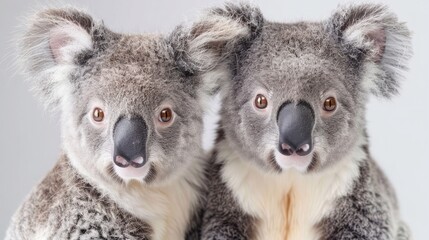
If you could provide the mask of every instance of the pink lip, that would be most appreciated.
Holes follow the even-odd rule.
[[[278,152],[275,153],[275,158],[278,165],[283,169],[295,168],[296,169],[303,172],[306,171],[313,158],[313,153],[311,153],[305,156],[300,156],[295,153],[289,156],[284,155]]]
[[[115,171],[118,175],[119,176],[124,179],[133,179],[142,180],[148,173],[150,169],[151,165],[152,164],[145,164],[143,167],[137,168],[131,166],[123,167],[119,167],[115,165],[114,166]]]

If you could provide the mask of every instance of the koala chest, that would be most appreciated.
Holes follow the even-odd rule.
[[[338,198],[347,194],[353,181],[358,175],[358,163],[351,161],[344,161],[328,171],[315,174],[302,174],[292,171],[288,171],[281,174],[266,173],[252,165],[242,160],[235,159],[234,161],[228,161],[224,166],[222,176],[227,185],[232,191],[238,203],[243,211],[257,219],[254,239],[293,240],[304,240],[319,239],[318,232],[316,228],[317,224],[335,208],[335,202]]]
[[[269,196],[259,199],[262,204],[249,205],[246,211],[255,215],[258,220],[255,239],[302,240],[318,239],[316,225],[325,215],[331,211],[334,199],[322,198],[325,197],[315,194],[301,192],[295,189],[298,186],[291,186],[288,191],[281,194]]]
[[[123,207],[141,219],[149,225],[152,231],[152,235],[151,239],[157,240],[172,239],[183,239],[187,230],[198,201],[198,192],[184,181],[176,181],[176,183],[164,188],[156,188],[152,189],[148,188],[142,189],[136,188],[135,191],[129,191],[120,197],[123,199],[126,198],[128,203],[134,203]]]

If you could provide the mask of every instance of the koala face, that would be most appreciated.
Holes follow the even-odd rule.
[[[398,23],[396,17],[387,11],[384,7],[376,5],[361,5],[337,10],[329,20],[319,23],[300,23],[286,24],[265,22],[260,24],[255,33],[256,37],[248,42],[246,47],[238,52],[232,80],[226,84],[222,117],[225,136],[246,158],[265,169],[277,171],[293,168],[301,172],[317,171],[331,165],[347,156],[356,145],[364,134],[365,105],[370,92],[380,96],[389,97],[396,92],[400,75],[411,53],[409,31],[402,23]]]
[[[106,171],[113,167],[113,173],[124,179],[142,179],[149,183],[156,179],[161,180],[174,175],[186,168],[192,159],[198,159],[201,155],[201,140],[203,111],[197,91],[199,87],[195,80],[185,77],[175,66],[175,61],[171,54],[171,47],[164,38],[157,36],[122,36],[103,54],[87,61],[83,67],[78,69],[72,74],[74,79],[69,100],[63,104],[70,104],[63,113],[63,118],[72,120],[64,131],[67,135],[65,143],[73,142],[74,151],[80,155],[77,159],[88,159],[93,167]]]
[[[340,54],[339,48],[325,37],[319,25],[300,25],[273,24],[267,26],[261,34],[261,38],[268,40],[254,43],[248,54],[242,63],[244,67],[240,69],[234,81],[231,91],[227,94],[226,105],[232,104],[234,108],[227,106],[225,112],[227,119],[234,119],[234,123],[241,127],[236,131],[243,132],[236,135],[243,148],[249,149],[251,155],[258,156],[257,162],[261,164],[272,164],[267,166],[284,169],[291,167],[304,171],[321,163],[322,159],[338,159],[356,140],[357,131],[361,126],[361,122],[364,98],[359,92],[357,75],[358,69],[350,67],[351,63],[346,56]],[[229,96],[236,96],[232,100]]]
[[[210,79],[220,77],[216,72],[223,56],[222,52],[226,42],[240,37],[241,31],[233,31],[221,38],[212,38],[220,31],[216,21],[201,21],[196,25],[188,27],[179,27],[168,36],[152,35],[130,35],[114,33],[84,13],[74,9],[50,9],[34,15],[20,45],[22,64],[31,81],[36,92],[48,108],[59,108],[61,112],[63,143],[64,150],[73,165],[84,174],[92,178],[119,183],[134,180],[146,183],[162,183],[177,176],[201,157],[202,120],[204,111],[203,102],[205,94],[210,88]]]

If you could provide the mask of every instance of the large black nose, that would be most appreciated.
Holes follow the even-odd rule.
[[[119,119],[116,123],[114,127],[113,133],[114,149],[114,162],[117,166],[122,167],[126,167],[130,165],[137,168],[142,167],[146,162],[146,150],[147,130],[147,126],[144,120],[140,117],[135,116],[130,118],[123,117]]]
[[[295,153],[301,156],[305,156],[311,152],[313,148],[313,142],[312,135],[315,122],[314,112],[310,104],[306,102],[299,102],[298,104],[287,102],[280,107],[277,118],[279,130],[279,151],[283,154],[289,156]]]

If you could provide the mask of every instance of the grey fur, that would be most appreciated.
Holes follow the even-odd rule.
[[[400,218],[394,192],[388,181],[368,154],[365,117],[365,105],[370,93],[388,98],[397,93],[402,74],[411,55],[411,41],[409,29],[401,22],[385,6],[373,4],[354,5],[338,8],[329,20],[317,22],[277,23],[264,20],[258,8],[247,5],[228,4],[223,8],[216,8],[209,14],[234,20],[249,30],[247,37],[240,41],[230,53],[229,63],[231,76],[230,81],[220,81],[223,103],[221,113],[220,132],[213,161],[219,166],[219,173],[211,175],[207,208],[204,219],[203,239],[253,239],[248,232],[249,226],[257,226],[258,221],[243,211],[221,174],[226,166],[229,151],[242,159],[272,174],[284,174],[275,161],[273,154],[278,144],[277,110],[284,101],[298,102],[306,101],[315,109],[316,123],[314,131],[315,155],[305,174],[320,174],[336,165],[352,151],[365,151],[365,157],[361,162],[357,162],[360,172],[349,193],[336,200],[337,208],[314,227],[319,231],[321,239],[409,239],[409,231]],[[263,91],[268,98],[270,116],[256,113],[252,105],[258,91]],[[340,105],[333,115],[324,118],[322,109],[324,97],[334,94]],[[219,199],[226,199],[227,203],[220,205]],[[365,139],[362,145],[357,144],[360,138]],[[219,157],[222,152],[227,154]]]
[[[53,230],[47,235],[45,235],[46,239],[149,239],[151,232],[151,228],[145,223],[131,214],[125,211],[107,197],[103,195],[81,178],[74,168],[70,165],[69,160],[63,156],[57,164],[30,196],[20,208],[17,213],[21,217],[15,218],[8,233],[8,239],[33,239],[37,233],[36,229],[42,225],[49,225]]]
[[[349,195],[343,197],[337,201],[337,206],[333,213],[321,221],[317,226],[321,232],[321,239],[392,239],[403,240],[410,239],[410,235],[408,227],[399,219],[392,219],[389,214],[397,211],[398,207],[396,198],[393,190],[385,176],[369,155],[367,161],[362,163],[360,167],[360,177],[356,180],[355,185]],[[399,226],[396,232],[392,232],[391,226],[393,221],[396,221]]]
[[[202,238],[207,239],[251,239],[253,235],[255,220],[253,217],[243,212],[240,208],[239,204],[235,200],[230,190],[222,180],[220,173],[222,166],[222,164],[217,163],[217,154],[215,151],[212,156],[208,177],[209,181],[208,186],[209,191],[207,195],[208,203],[204,210]]]
[[[208,21],[198,26],[181,27],[168,36],[146,34],[136,35],[114,33],[84,12],[71,8],[44,10],[33,16],[28,23],[28,27],[20,41],[20,58],[23,71],[27,74],[34,91],[49,109],[59,109],[61,114],[62,144],[64,155],[56,166],[26,200],[13,218],[6,239],[58,238],[63,239],[148,239],[157,234],[156,229],[141,217],[142,209],[134,207],[139,201],[138,195],[147,196],[155,194],[152,201],[148,203],[147,215],[151,217],[151,205],[156,206],[175,199],[167,199],[162,189],[169,189],[177,184],[188,191],[180,194],[197,195],[205,191],[204,180],[205,156],[201,144],[205,98],[211,91],[211,72],[215,72],[220,65],[226,40],[210,37],[221,33],[215,22]],[[111,136],[116,119],[140,115],[148,126],[148,138],[147,147],[150,170],[144,179],[126,180],[114,170],[112,162],[113,141]],[[198,239],[203,197],[196,197],[189,205],[188,239]],[[175,117],[171,126],[161,127],[158,121],[161,104],[167,104],[173,109]],[[93,107],[102,107],[106,115],[102,124],[95,126],[91,119]],[[183,66],[194,66],[198,59],[211,59],[202,67],[188,69]],[[239,34],[228,34],[227,38],[238,38]],[[159,217],[166,221],[172,218],[168,215]],[[177,226],[169,224],[167,229],[173,229]],[[181,239],[185,236],[173,236]]]

